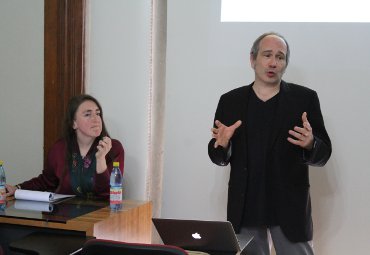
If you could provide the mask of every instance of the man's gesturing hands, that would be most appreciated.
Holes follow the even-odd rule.
[[[229,127],[224,125],[224,124],[217,120],[215,122],[216,127],[211,129],[212,133],[212,137],[216,139],[214,146],[216,149],[219,145],[225,148],[228,146],[230,139],[233,135],[235,131],[242,123],[242,122],[243,121],[239,120]]]
[[[313,133],[311,126],[307,118],[307,114],[305,111],[302,115],[302,127],[295,126],[293,130],[288,131],[291,136],[286,139],[291,143],[295,145],[299,146],[305,149],[310,150],[312,149],[314,140]],[[211,129],[212,133],[212,137],[216,139],[214,146],[216,149],[219,145],[225,148],[228,146],[229,142],[235,131],[242,124],[241,120],[236,121],[233,125],[227,126],[220,122],[221,121],[216,120],[215,123],[216,127]]]
[[[311,150],[313,146],[314,139],[312,129],[310,124],[307,118],[307,114],[305,111],[302,115],[302,126],[304,127],[299,127],[295,126],[293,130],[289,130],[289,134],[294,137],[293,138],[289,137],[287,138],[289,142],[293,144],[301,147],[308,150]]]

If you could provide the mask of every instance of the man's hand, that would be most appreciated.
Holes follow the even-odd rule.
[[[289,134],[295,138],[287,137],[289,138],[287,138],[289,142],[293,144],[301,147],[308,150],[311,150],[313,146],[314,139],[312,129],[310,124],[307,118],[307,114],[305,111],[302,115],[302,126],[304,127],[299,127],[295,126],[293,130],[289,130]]]
[[[243,121],[239,120],[232,125],[228,127],[224,125],[224,124],[217,120],[215,122],[216,128],[213,128],[211,129],[212,133],[212,137],[216,139],[214,146],[216,149],[219,145],[225,148],[228,146],[229,142],[235,131],[242,123],[242,122]]]

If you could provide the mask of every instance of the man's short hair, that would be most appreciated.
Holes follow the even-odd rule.
[[[267,36],[272,35],[276,36],[282,39],[285,43],[287,47],[286,58],[286,65],[288,65],[289,61],[290,54],[290,50],[289,45],[287,41],[283,36],[278,33],[274,32],[269,32],[261,35],[255,40],[252,46],[250,53],[253,57],[254,61],[256,59],[258,54],[261,40]]]

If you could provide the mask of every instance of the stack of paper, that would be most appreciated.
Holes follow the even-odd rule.
[[[14,206],[16,209],[25,210],[37,211],[48,212],[52,212],[54,207],[53,202],[66,198],[73,197],[76,195],[68,195],[58,194],[50,192],[35,191],[29,190],[17,189],[14,194],[15,200]]]
[[[17,189],[14,195],[15,199],[30,200],[34,201],[49,202],[54,202],[61,199],[70,197],[74,197],[76,195],[68,195],[58,194],[50,192],[36,191],[29,190]]]

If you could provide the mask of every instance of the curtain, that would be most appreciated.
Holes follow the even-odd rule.
[[[151,62],[151,74],[149,102],[149,112],[148,153],[148,166],[146,186],[147,195],[147,199],[153,202],[153,217],[159,217],[161,213],[162,195],[163,164],[164,144],[164,128],[166,84],[166,46],[167,14],[167,0],[152,0],[152,9]]]

